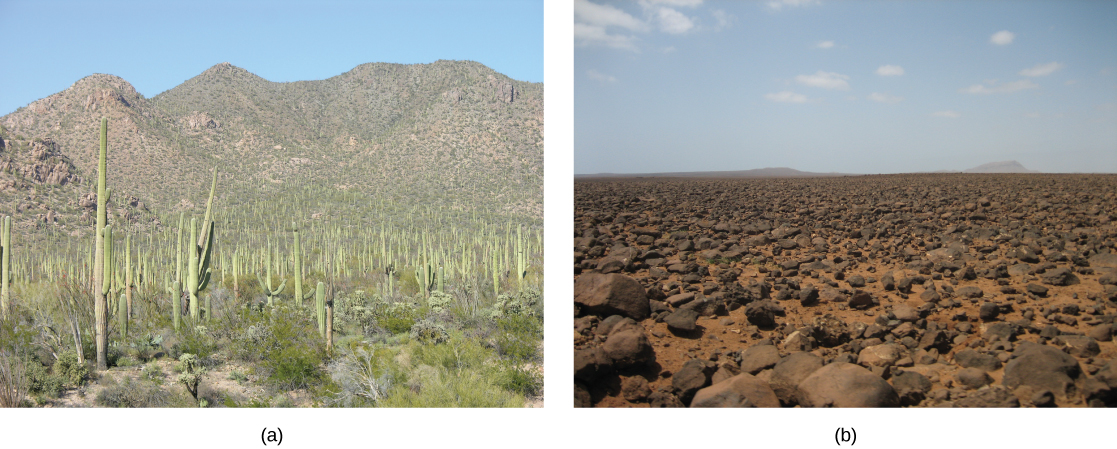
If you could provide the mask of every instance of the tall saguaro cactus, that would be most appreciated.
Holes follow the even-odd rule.
[[[207,287],[211,277],[210,265],[214,240],[214,222],[210,220],[212,203],[215,192],[217,176],[217,169],[215,166],[205,217],[205,221],[202,225],[202,235],[198,236],[198,229],[195,217],[191,218],[190,229],[190,240],[188,241],[191,246],[189,254],[187,288],[190,293],[190,300],[189,304],[191,319],[197,322],[199,318],[199,302],[198,294]],[[211,313],[207,309],[207,314]]]
[[[11,258],[11,216],[5,216],[0,224],[0,246],[2,246],[2,253],[0,253],[0,287],[0,316],[7,317],[9,312],[10,302],[10,291],[9,286],[10,282]]]
[[[93,272],[94,286],[95,343],[98,370],[107,370],[107,346],[108,314],[107,303],[108,285],[111,277],[105,275],[111,268],[111,264],[106,264],[106,245],[111,248],[111,230],[106,243],[107,203],[112,190],[106,188],[107,170],[107,118],[102,118],[100,132],[100,143],[98,168],[97,213],[95,228],[95,252]]]
[[[296,224],[292,223],[294,230],[294,246],[293,250],[294,266],[294,280],[296,301],[298,307],[302,307],[304,300],[310,298],[314,293],[313,291],[307,292],[304,296],[303,291],[303,284],[302,269],[303,269],[301,248],[300,235]]]

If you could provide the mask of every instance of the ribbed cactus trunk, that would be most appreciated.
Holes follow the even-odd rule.
[[[298,229],[293,222],[294,232],[294,243],[293,254],[295,290],[295,294],[298,308],[303,306],[303,300],[309,298],[311,293],[309,291],[305,297],[303,291],[303,282],[302,271],[303,267],[302,260],[300,236]]]
[[[133,280],[131,258],[131,234],[126,234],[125,243],[126,248],[125,257],[126,264],[125,281],[126,308],[125,321],[130,318],[132,311],[132,290]]]
[[[325,283],[319,281],[316,286],[315,298],[316,302],[316,309],[320,335],[325,339],[326,333],[326,317]]]
[[[0,316],[8,317],[10,304],[10,288],[11,254],[12,250],[11,245],[11,216],[5,216],[0,224],[0,246],[2,246],[2,254],[0,254],[0,286]]]
[[[101,124],[98,170],[97,199],[97,214],[95,228],[95,253],[93,270],[95,330],[95,341],[97,364],[98,371],[107,369],[107,338],[108,312],[107,307],[108,279],[105,274],[107,266],[105,259],[105,238],[104,231],[107,219],[106,213],[108,194],[106,186],[107,160],[107,118],[103,118]]]
[[[122,342],[127,340],[129,323],[127,311],[127,302],[126,295],[122,294],[118,301],[117,315],[118,321],[118,326],[120,330]]]
[[[190,317],[195,323],[199,320],[198,299],[198,285],[199,281],[198,264],[198,252],[192,243],[198,240],[196,223],[196,219],[192,217],[190,223],[190,245],[191,247],[189,253],[187,286],[190,292],[189,303]]]
[[[333,345],[333,317],[334,313],[333,308],[333,301],[332,299],[326,302],[326,335],[327,351],[332,351]]]
[[[182,247],[184,220],[184,214],[180,212],[180,218],[178,223],[176,245],[176,254],[175,279],[170,292],[172,296],[172,300],[174,327],[176,332],[180,330],[181,324],[181,317],[183,309],[182,303],[183,289],[183,270]]]

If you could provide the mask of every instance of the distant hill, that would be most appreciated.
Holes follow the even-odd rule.
[[[820,177],[855,176],[851,174],[837,173],[821,173],[801,171],[785,167],[770,167],[758,169],[731,171],[682,172],[653,173],[637,174],[620,174],[606,173],[579,175],[575,175],[575,178],[600,178],[623,177],[682,177],[705,178],[778,178],[801,177]]]
[[[475,61],[439,61],[428,64],[367,63],[325,80],[274,83],[228,63],[217,64],[178,86],[147,99],[122,77],[98,73],[84,78],[65,89],[0,118],[0,216],[10,213],[21,228],[50,224],[68,231],[82,223],[84,196],[95,190],[99,122],[103,116],[109,120],[109,185],[116,193],[112,199],[138,204],[134,224],[154,222],[147,209],[162,215],[195,208],[204,199],[213,166],[219,166],[218,204],[235,207],[313,191],[319,199],[341,192],[364,204],[374,202],[467,211],[476,209],[510,215],[542,217],[543,157],[543,84],[516,81]]]
[[[1014,160],[1007,161],[993,162],[985,164],[972,168],[963,171],[963,173],[1040,173],[1039,171],[1031,170],[1026,168],[1018,162]]]

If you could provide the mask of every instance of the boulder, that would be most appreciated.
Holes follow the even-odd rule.
[[[622,368],[644,364],[654,359],[654,352],[645,334],[638,324],[626,324],[615,326],[603,345],[604,353],[612,360],[615,367]]]
[[[696,321],[699,315],[697,312],[691,309],[682,309],[674,312],[667,316],[663,321],[667,324],[669,331],[687,333],[697,330]]]
[[[648,318],[650,314],[650,306],[644,288],[633,278],[620,274],[587,273],[582,275],[575,281],[574,294],[575,304],[582,307],[583,312],[599,316],[622,315],[639,321]]]
[[[848,363],[835,362],[818,369],[799,384],[799,405],[806,407],[896,407],[900,405],[898,395],[892,386],[879,376],[860,366]]]
[[[741,359],[740,368],[742,372],[754,375],[762,370],[772,368],[780,361],[780,357],[778,349],[773,345],[754,345],[744,351],[741,355]]]
[[[695,393],[709,384],[712,374],[716,371],[716,366],[709,362],[696,359],[692,359],[687,361],[679,371],[672,376],[672,385],[678,393],[678,395],[684,404],[688,404]]]
[[[1032,344],[1021,344],[1017,351],[1020,355],[1007,363],[1004,369],[1003,385],[1014,389],[1021,386],[1028,386],[1035,390],[1049,390],[1059,397],[1066,398],[1074,393],[1074,382],[1081,376],[1081,370],[1076,360],[1071,356],[1052,346]]]
[[[780,402],[768,383],[749,374],[743,373],[700,390],[696,392],[690,406],[695,407],[779,407]]]
[[[773,367],[770,384],[782,404],[789,406],[798,404],[798,384],[823,366],[823,358],[808,352],[795,352],[784,358]]]

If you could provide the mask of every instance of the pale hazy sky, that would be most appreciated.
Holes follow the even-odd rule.
[[[990,161],[1017,160],[1029,169],[1051,172],[1117,172],[1117,1],[1016,1],[807,1],[728,2],[693,0],[649,0],[626,2],[578,0],[574,6],[574,173],[736,170],[783,166],[815,172],[884,173],[967,169]]]

